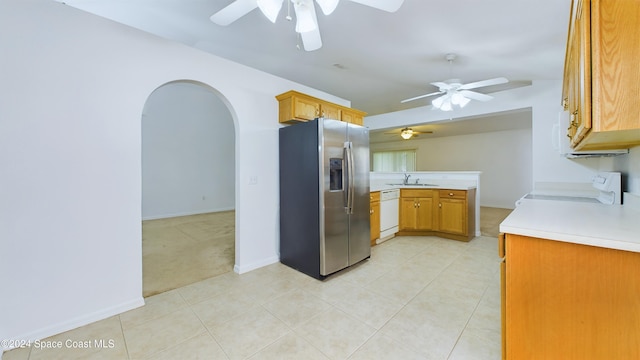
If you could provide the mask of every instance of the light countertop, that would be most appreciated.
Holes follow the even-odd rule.
[[[370,192],[392,189],[439,189],[462,190],[466,190],[475,189],[477,185],[472,185],[467,182],[450,182],[443,183],[427,183],[430,185],[417,185],[413,184],[401,185],[396,185],[396,183],[371,183],[370,188]]]
[[[500,225],[500,232],[547,239],[628,251],[640,252],[640,211],[634,207],[622,205],[608,205],[597,203],[546,200],[524,199],[521,203]]]

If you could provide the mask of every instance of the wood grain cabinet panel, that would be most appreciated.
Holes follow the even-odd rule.
[[[400,218],[399,235],[434,235],[464,241],[470,241],[475,235],[475,189],[465,190],[401,189],[400,202]]]
[[[433,190],[419,190],[401,189],[400,206],[400,221],[399,230],[416,231],[423,231],[432,230],[433,226]]]
[[[573,0],[569,27],[565,60],[562,103],[565,110],[570,113],[571,119],[567,134],[571,139],[571,146],[577,150],[593,150],[627,148],[640,144],[640,68],[637,63],[640,56],[640,47],[638,41],[640,37],[640,1],[628,0]]]
[[[505,260],[501,268],[503,309],[503,359],[640,359],[640,253],[631,252],[516,235],[506,234],[505,247]]]
[[[380,238],[380,234],[381,230],[380,225],[380,191],[370,192],[370,240],[371,246],[376,246],[376,240]]]
[[[309,121],[319,117],[326,117],[324,118],[339,120],[359,125],[363,125],[366,113],[359,110],[346,107],[326,101],[292,90],[276,96],[279,103],[279,122],[290,124],[303,121]]]

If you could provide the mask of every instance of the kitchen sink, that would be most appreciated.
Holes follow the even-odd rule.
[[[434,184],[418,184],[410,183],[406,184],[400,183],[389,183],[386,185],[397,186],[423,186],[436,187],[440,185]]]

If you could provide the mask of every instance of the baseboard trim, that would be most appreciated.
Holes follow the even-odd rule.
[[[236,209],[232,207],[230,208],[224,208],[212,209],[202,210],[191,212],[183,212],[170,214],[166,214],[149,216],[143,216],[142,219],[143,221],[150,220],[155,220],[169,218],[187,216],[203,214],[218,212],[233,211]]]
[[[108,318],[145,305],[144,299],[141,295],[140,297],[108,308],[84,315],[39,329],[28,333],[16,336],[9,336],[13,339],[19,339],[27,341],[32,341],[39,340],[87,325],[94,322]],[[3,352],[14,348],[3,347],[0,352],[0,360],[1,360]]]
[[[273,256],[251,264],[240,266],[237,264],[234,265],[234,272],[240,274],[242,274],[259,268],[279,262],[279,257],[277,256]]]

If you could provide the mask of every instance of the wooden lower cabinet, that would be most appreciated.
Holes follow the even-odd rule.
[[[439,190],[439,201],[438,205],[440,214],[438,215],[439,220],[438,227],[439,231],[453,234],[464,235],[468,234],[468,224],[467,191],[457,190]]]
[[[400,219],[399,230],[431,230],[433,222],[433,190],[406,190],[401,190],[400,209]]]
[[[370,192],[370,242],[371,246],[376,246],[376,240],[380,238],[380,231],[381,233],[380,224],[380,191]]]
[[[434,235],[464,241],[470,241],[475,235],[475,189],[466,190],[426,189],[401,189],[400,206],[400,216],[399,235]]]
[[[501,267],[503,330],[503,359],[640,359],[640,253],[631,252],[517,235],[503,234],[499,237],[504,254],[504,261]]]

